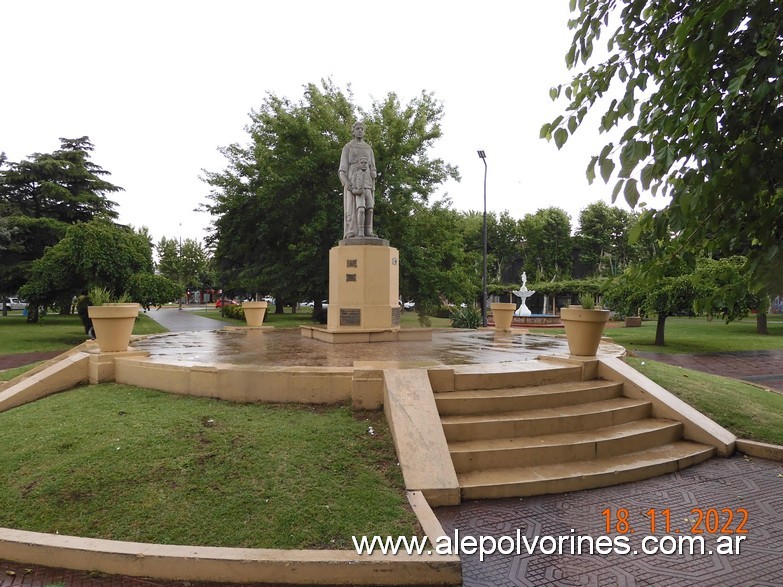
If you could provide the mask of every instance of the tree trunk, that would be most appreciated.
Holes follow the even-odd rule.
[[[37,304],[30,304],[28,306],[28,310],[27,323],[38,323],[39,319],[39,308]]]
[[[665,346],[664,338],[666,314],[658,314],[655,339],[654,345],[659,346]]]
[[[767,318],[767,312],[758,312],[756,316],[757,316],[757,323],[756,327],[757,331],[757,335],[758,334],[768,335]]]

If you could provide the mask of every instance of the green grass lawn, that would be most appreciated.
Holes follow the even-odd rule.
[[[19,367],[9,368],[11,369],[0,370],[0,382],[4,382],[9,381],[22,374],[33,369],[44,361],[36,361],[38,362],[31,363]]]
[[[0,354],[12,354],[43,351],[65,351],[87,340],[79,317],[75,315],[62,316],[55,314],[50,314],[44,317],[37,323],[27,323],[26,318],[19,313],[14,313],[4,317],[0,316]],[[142,313],[135,324],[133,334],[148,334],[166,332],[166,329]]]
[[[741,438],[783,445],[783,394],[767,391],[753,385],[658,362],[628,357],[627,362],[637,370]]]
[[[671,353],[721,352],[783,349],[783,317],[776,315],[770,317],[768,324],[769,335],[757,335],[755,316],[727,324],[721,320],[716,319],[677,317],[667,318],[665,328],[665,346],[661,347],[652,344],[655,338],[656,320],[645,320],[639,328],[627,328],[621,325],[607,328],[603,334],[615,342],[631,350]]]
[[[264,548],[349,548],[353,534],[410,535],[418,532],[416,520],[405,499],[403,482],[383,412],[353,413],[349,406],[320,407],[244,404],[170,394],[115,384],[100,384],[54,395],[0,414],[0,526],[36,531],[141,542]]]

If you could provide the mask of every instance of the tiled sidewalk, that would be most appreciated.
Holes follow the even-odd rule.
[[[660,586],[705,587],[749,585],[758,586],[779,586],[783,577],[783,464],[737,456],[727,459],[717,458],[677,473],[615,487],[564,494],[515,499],[464,503],[459,506],[435,510],[447,534],[453,535],[456,527],[462,536],[514,536],[517,530],[531,541],[536,536],[597,536],[606,534],[605,510],[611,511],[613,528],[617,521],[620,508],[626,508],[633,533],[627,533],[630,546],[639,554],[528,554],[523,544],[522,554],[493,554],[480,561],[478,554],[462,555],[464,586]],[[691,528],[705,530],[706,521],[698,522],[699,511],[705,513],[711,508],[732,510],[735,519],[725,530],[737,530],[742,516],[741,507],[748,511],[746,539],[740,543],[739,555],[704,554],[642,554],[641,539],[650,533],[650,519],[645,514],[655,509],[657,525],[655,536],[662,538],[665,510],[669,510],[672,536],[703,536],[706,550],[714,549],[719,534],[692,534]],[[725,534],[732,542],[737,534]],[[722,526],[729,514],[720,517]],[[546,541],[544,551],[551,549]]]
[[[772,350],[770,351],[752,351],[713,353],[675,354],[643,352],[634,352],[639,357],[717,375],[739,379],[754,383],[783,392],[783,350]]]

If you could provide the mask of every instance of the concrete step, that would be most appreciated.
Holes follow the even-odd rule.
[[[659,447],[588,461],[579,461],[531,467],[500,469],[489,469],[458,474],[463,499],[491,499],[560,493],[600,487],[611,486],[652,477],[680,470],[708,459],[715,453],[714,447],[686,441],[677,441]]]
[[[468,365],[460,367],[454,369],[454,390],[458,391],[463,390],[491,389],[532,386],[575,381],[580,381],[582,377],[582,367],[569,365],[565,366],[548,363],[531,361],[522,368],[513,364],[506,366],[502,364],[490,365]]]
[[[446,438],[449,443],[473,440],[566,433],[607,427],[651,417],[651,404],[645,401],[621,397],[612,399],[570,406],[482,415],[458,415],[442,416],[441,420]]]
[[[435,399],[440,415],[474,415],[551,408],[582,403],[587,403],[620,397],[622,393],[622,383],[602,380],[590,380],[586,381],[572,381],[554,384],[496,389],[471,390],[435,393]]]
[[[680,422],[664,419],[649,418],[599,429],[531,437],[500,438],[449,443],[449,449],[454,466],[458,474],[478,470],[527,467],[604,458],[648,449],[676,441],[681,438],[683,426]]]

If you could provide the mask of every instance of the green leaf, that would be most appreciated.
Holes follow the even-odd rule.
[[[653,176],[654,164],[650,163],[643,168],[640,175],[642,187],[645,190],[649,189]]]
[[[549,93],[550,99],[554,101],[558,98],[559,92],[559,86],[555,87],[550,88]]]
[[[703,37],[701,37],[689,45],[687,52],[689,59],[693,62],[699,64],[706,62],[709,56],[709,42]]]
[[[628,179],[625,185],[624,192],[624,197],[626,201],[631,208],[634,208],[638,202],[640,197],[637,186],[637,180],[633,179]]]
[[[541,128],[539,138],[545,139],[549,140],[551,137],[551,124],[549,123],[544,123]]]
[[[555,144],[559,150],[564,145],[568,138],[568,132],[563,128],[559,128],[554,132],[554,136]]]
[[[573,134],[576,130],[578,126],[578,122],[575,116],[571,116],[569,119],[568,124],[568,130],[573,136]]]
[[[572,45],[565,57],[567,68],[570,69],[575,65],[576,46]]]
[[[595,169],[596,164],[598,160],[598,156],[593,156],[587,168],[586,175],[589,184],[592,184],[596,176]]]
[[[619,179],[616,184],[614,188],[611,197],[612,204],[616,201],[618,195],[622,187],[626,180],[624,179]]]
[[[615,167],[614,161],[608,158],[604,158],[606,159],[601,159],[600,166],[600,170],[602,178],[606,184],[609,180]]]

